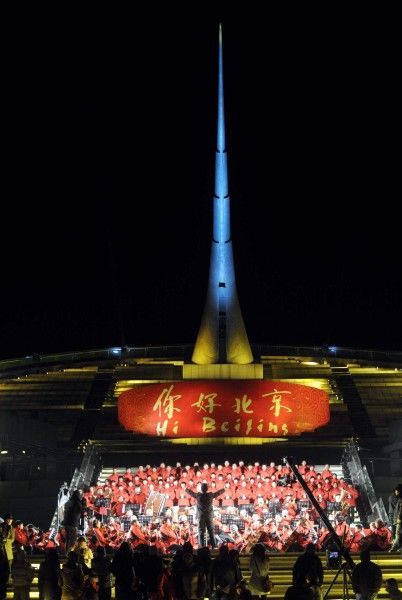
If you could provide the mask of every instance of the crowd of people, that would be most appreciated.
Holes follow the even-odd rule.
[[[118,599],[193,600],[208,597],[219,599],[260,597],[268,594],[274,585],[269,574],[269,558],[272,552],[290,550],[305,551],[294,564],[293,583],[286,593],[285,599],[320,598],[323,572],[316,549],[331,548],[331,534],[320,520],[320,513],[311,504],[302,485],[294,477],[290,469],[281,465],[246,465],[242,463],[229,465],[226,461],[223,465],[206,464],[181,467],[180,462],[173,468],[162,463],[159,467],[144,466],[119,472],[116,468],[108,478],[85,491],[77,489],[63,506],[63,522],[57,531],[43,532],[6,514],[0,521],[0,600],[6,598],[6,586],[11,576],[15,599],[27,600],[34,572],[26,553],[44,550],[47,558],[41,564],[38,575],[40,598],[46,600],[110,599],[113,585]],[[402,484],[396,487],[390,499],[394,538],[391,546],[392,530],[378,520],[366,528],[353,521],[353,511],[360,492],[335,474],[326,464],[320,473],[303,461],[298,469],[319,505],[331,518],[336,532],[346,549],[361,553],[362,561],[351,574],[353,589],[364,598],[368,587],[372,588],[370,599],[375,598],[382,581],[381,570],[370,561],[369,548],[379,550],[394,549],[400,545],[400,526],[402,514]],[[241,572],[239,557],[243,550],[251,553],[249,561],[250,579],[246,582]],[[386,584],[391,598],[401,598],[396,581],[390,579]],[[211,557],[210,547],[219,546],[217,559]],[[60,568],[60,555],[66,555],[66,563]]]
[[[113,555],[108,555],[104,547],[99,546],[92,552],[84,536],[79,536],[61,567],[59,552],[54,548],[48,548],[37,572],[40,600],[111,600],[114,587],[116,600],[202,600],[207,597],[216,600],[247,600],[264,598],[276,588],[270,570],[270,551],[264,543],[254,543],[247,565],[250,575],[247,582],[243,574],[238,551],[223,543],[219,548],[217,556],[213,558],[207,545],[195,551],[190,542],[185,542],[167,561],[156,546],[140,544],[134,550],[129,542],[124,541]],[[313,544],[309,544],[304,553],[299,556],[293,566],[292,581],[285,593],[284,600],[323,600],[324,568]],[[384,584],[391,600],[401,600],[402,594],[395,579],[391,578],[384,582],[380,567],[370,560],[369,549],[361,552],[361,561],[349,574],[349,585],[361,600],[374,600]],[[15,600],[28,600],[35,572],[23,548],[17,544],[14,548],[14,557],[9,570],[5,553],[0,549],[0,600],[6,599],[8,581],[10,574]]]
[[[330,535],[319,514],[287,465],[232,463],[226,461],[222,465],[210,463],[171,467],[162,463],[157,467],[148,465],[123,470],[113,469],[108,478],[85,490],[76,490],[66,504],[60,507],[60,526],[58,530],[42,531],[30,524],[24,525],[20,520],[12,521],[12,538],[30,552],[58,546],[63,551],[68,551],[74,543],[79,532],[86,534],[92,551],[99,546],[115,549],[127,540],[133,548],[141,544],[147,544],[166,554],[188,541],[196,548],[205,545],[205,534],[208,529],[208,541],[212,547],[224,543],[241,552],[249,552],[256,542],[263,542],[271,552],[298,551],[305,549],[309,543],[314,543],[319,550],[325,550],[330,540]],[[303,461],[297,468],[319,505],[328,517],[345,547],[355,554],[366,548],[385,551],[395,547],[395,535],[399,509],[392,510],[390,526],[395,521],[393,528],[378,519],[364,527],[356,518],[356,506],[360,492],[352,485],[334,473],[328,464],[319,470]],[[206,519],[202,518],[203,506],[197,506],[197,496],[202,486],[209,490],[211,509]],[[392,506],[396,506],[399,496],[394,494]]]

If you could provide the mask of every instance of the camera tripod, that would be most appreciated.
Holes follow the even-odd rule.
[[[351,597],[349,593],[349,585],[348,578],[351,584],[351,574],[349,569],[347,563],[342,563],[329,586],[329,587],[324,596],[322,600],[326,600],[333,586],[336,582],[341,572],[342,572],[343,586],[343,592],[342,596],[343,600],[350,600]]]

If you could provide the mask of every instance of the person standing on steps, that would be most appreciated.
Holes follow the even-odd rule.
[[[66,533],[66,555],[67,555],[76,542],[78,537],[78,530],[81,516],[86,508],[86,503],[83,497],[82,490],[76,489],[71,496],[71,497],[65,504],[63,525]]]
[[[392,552],[399,549],[402,545],[402,531],[401,527],[402,517],[402,484],[398,484],[394,490],[394,496],[396,497],[396,501],[393,505],[392,516],[392,522],[393,536],[392,545],[389,552]],[[391,498],[390,500],[390,507],[391,505]],[[390,515],[391,517],[391,510]]]
[[[352,572],[352,586],[357,598],[360,600],[376,600],[377,596],[382,584],[382,572],[379,566],[370,560],[370,551],[367,548],[360,553],[361,562],[355,566]]]
[[[225,491],[223,489],[213,492],[208,492],[208,483],[201,483],[201,492],[195,492],[187,487],[185,491],[191,496],[196,499],[197,504],[199,543],[200,547],[205,547],[205,532],[207,529],[209,536],[212,548],[216,548],[216,543],[213,528],[213,500]]]

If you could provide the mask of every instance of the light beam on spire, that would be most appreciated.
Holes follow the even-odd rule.
[[[206,302],[202,319],[192,358],[193,362],[200,364],[224,363],[247,364],[254,361],[242,316],[236,288],[234,262],[230,226],[230,199],[228,189],[228,176],[225,132],[222,25],[219,29],[218,109],[217,114],[217,145],[215,159],[215,191],[213,201],[213,234],[211,245],[209,280]]]

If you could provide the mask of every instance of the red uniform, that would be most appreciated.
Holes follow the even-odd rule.
[[[146,542],[146,537],[140,526],[137,522],[133,522],[131,526],[130,531],[129,533],[131,538],[135,541],[144,542]]]
[[[362,549],[362,542],[365,538],[364,533],[360,530],[361,531],[358,530],[352,534],[349,539],[347,545],[352,553],[359,553]]]
[[[177,536],[172,527],[167,523],[163,523],[160,527],[160,533],[162,537],[162,541],[166,544],[167,547],[173,543],[177,541]]]
[[[15,542],[22,545],[22,546],[26,546],[29,545],[28,536],[26,530],[17,526],[14,531],[15,535]]]
[[[101,528],[99,527],[94,527],[90,530],[90,534],[96,538],[95,544],[94,545],[95,547],[100,546],[104,547],[108,545],[108,542]]]
[[[138,492],[140,493],[135,493],[130,496],[130,502],[134,504],[142,505],[144,504],[146,500],[146,495],[142,492]]]
[[[375,541],[378,547],[382,550],[387,550],[391,545],[392,539],[392,535],[390,530],[385,526],[374,529],[374,532],[376,537]]]

